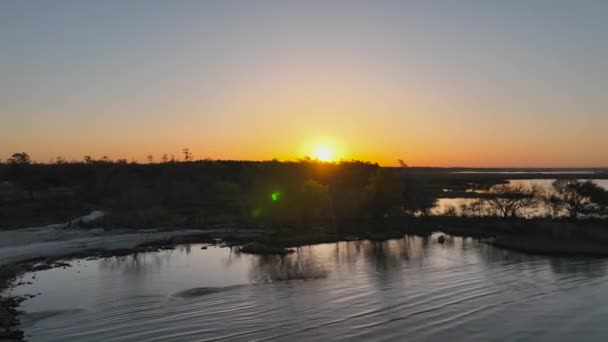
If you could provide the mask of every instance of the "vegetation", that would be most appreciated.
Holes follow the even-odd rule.
[[[330,227],[336,220],[365,219],[398,215],[402,201],[403,190],[395,173],[373,164],[359,161],[335,163],[325,163],[308,160],[295,162],[201,161],[192,161],[189,149],[184,149],[184,161],[180,162],[169,160],[154,164],[151,157],[146,164],[112,161],[107,158],[96,160],[87,155],[81,162],[66,162],[61,159],[52,164],[33,164],[25,153],[16,155],[7,163],[0,164],[0,227],[17,227],[34,223],[42,225],[41,218],[46,218],[47,223],[57,223],[57,205],[70,204],[71,210],[62,212],[64,220],[92,209],[102,209],[109,213],[104,224],[111,226],[146,227],[154,226],[203,227],[216,223],[239,222],[255,225],[308,224],[321,221]]]
[[[281,230],[297,226],[311,231],[334,232],[342,226],[355,227],[354,222],[374,222],[408,218],[427,218],[432,215],[447,217],[472,217],[527,218],[541,211],[546,217],[576,219],[606,215],[608,193],[593,182],[567,178],[557,180],[549,190],[504,182],[504,176],[463,174],[409,167],[403,162],[396,168],[384,168],[372,163],[358,161],[327,163],[306,159],[293,162],[266,161],[262,162],[195,160],[186,147],[181,162],[165,155],[157,163],[151,154],[145,164],[121,160],[113,161],[106,157],[97,160],[87,155],[81,161],[68,162],[58,156],[52,164],[33,163],[27,153],[16,153],[0,165],[0,229],[61,222],[98,208],[109,213],[101,224],[112,227],[206,227],[216,224],[230,223]],[[439,197],[467,197],[472,200],[448,208],[442,213],[433,212]]]
[[[560,179],[553,183],[553,192],[545,203],[550,203],[552,212],[560,212],[565,211],[568,216],[575,219],[584,214],[601,214],[605,211],[608,200],[607,192],[596,184],[590,181],[583,182],[575,180]]]
[[[500,184],[490,188],[488,192],[493,196],[489,197],[487,200],[489,207],[496,215],[505,218],[509,217],[513,218],[521,216],[524,209],[534,207],[538,202],[538,196],[541,190],[536,187],[531,187],[529,188],[518,184],[514,185],[508,184]]]
[[[542,189],[537,186],[526,187],[520,184],[500,184],[492,186],[486,191],[479,194],[480,198],[470,201],[462,201],[458,207],[449,206],[441,214],[445,216],[478,217],[527,218],[541,216],[556,219],[564,218],[577,219],[582,217],[593,218],[604,217],[607,213],[608,202],[607,198],[608,192],[604,189],[591,181],[584,181],[568,179],[559,179],[554,181],[550,189]]]

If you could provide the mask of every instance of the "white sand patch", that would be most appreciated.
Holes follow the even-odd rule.
[[[55,224],[48,226],[4,231],[0,231],[0,266],[40,257],[58,257],[78,253],[83,253],[90,250],[105,250],[128,249],[136,247],[141,244],[166,240],[172,238],[203,234],[217,234],[234,232],[234,229],[219,229],[205,230],[183,229],[169,230],[153,229],[139,230],[119,229],[105,230],[101,228],[87,229],[69,228],[67,224]],[[103,216],[103,212],[95,211],[90,214],[71,221],[90,222]]]

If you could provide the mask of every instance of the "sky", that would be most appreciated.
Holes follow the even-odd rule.
[[[527,167],[608,167],[608,1],[357,1],[136,1],[38,1],[4,0],[0,2],[0,158],[5,159],[15,152],[27,152],[33,159],[45,163],[58,156],[77,161],[85,155],[143,161],[151,154],[159,161],[162,154],[181,156],[181,148],[188,147],[196,159],[294,159],[329,150],[334,158],[367,160],[393,166],[400,159],[417,166]]]

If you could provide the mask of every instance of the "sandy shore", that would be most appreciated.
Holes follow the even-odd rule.
[[[102,212],[94,212],[89,215],[61,224],[16,230],[0,231],[0,341],[22,341],[23,333],[19,330],[18,311],[19,305],[23,298],[2,296],[2,292],[13,283],[14,279],[20,274],[30,271],[53,267],[57,265],[56,260],[67,257],[99,255],[109,255],[130,253],[140,250],[149,250],[161,247],[170,247],[179,243],[209,242],[214,238],[230,237],[235,238],[254,239],[260,232],[251,230],[245,231],[239,231],[230,227],[200,230],[188,229],[165,229],[161,228],[144,230],[114,229],[81,229],[79,224],[90,222],[102,216]]]
[[[127,230],[113,230],[107,231],[103,229],[82,230],[78,229],[59,229],[52,227],[44,227],[42,228],[34,228],[15,231],[6,231],[0,232],[0,266],[17,263],[38,258],[54,258],[71,255],[84,254],[88,251],[106,251],[132,249],[143,244],[195,235],[208,234],[222,234],[230,232],[229,230],[171,230],[153,229],[135,232]]]

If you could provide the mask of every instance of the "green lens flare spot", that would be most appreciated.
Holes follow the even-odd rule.
[[[280,192],[276,191],[272,193],[271,196],[272,201],[278,201],[280,197]]]

